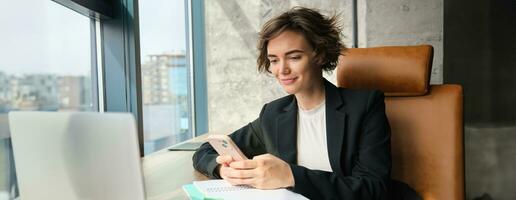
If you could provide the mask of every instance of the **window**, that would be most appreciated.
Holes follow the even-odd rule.
[[[144,153],[147,154],[167,147],[192,137],[191,121],[190,86],[190,68],[188,60],[187,45],[185,4],[185,0],[140,0],[139,5],[140,45],[141,58],[142,100],[144,139]]]
[[[14,167],[7,123],[7,115],[8,111],[23,110],[60,111],[66,110],[92,111],[97,109],[93,85],[92,72],[96,73],[92,64],[91,44],[93,39],[90,35],[90,19],[51,1],[18,1],[0,0],[0,22],[2,26],[0,33],[0,54],[2,58],[0,62],[0,199],[8,199],[16,195]]]

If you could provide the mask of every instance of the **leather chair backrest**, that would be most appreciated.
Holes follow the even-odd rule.
[[[392,178],[406,183],[414,189],[426,200],[464,200],[464,154],[463,131],[463,94],[461,86],[448,84],[429,86],[433,54],[433,47],[429,45],[416,46],[381,47],[369,48],[356,48],[350,49],[341,56],[337,70],[337,83],[338,87],[354,88],[379,89],[385,92],[386,113],[391,127]]]

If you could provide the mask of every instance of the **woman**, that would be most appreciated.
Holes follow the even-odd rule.
[[[323,78],[322,72],[335,69],[339,56],[346,48],[341,42],[335,17],[328,18],[311,9],[296,7],[266,22],[260,32],[258,66],[259,70],[270,72],[289,95],[264,105],[258,119],[229,135],[248,158],[253,158],[245,161],[233,161],[231,157],[219,156],[209,144],[205,143],[194,155],[193,160],[195,169],[212,178],[222,178],[233,184],[246,184],[262,189],[288,188],[311,199],[386,199],[391,166],[389,125],[385,115],[384,96],[380,91],[357,90],[338,88]]]

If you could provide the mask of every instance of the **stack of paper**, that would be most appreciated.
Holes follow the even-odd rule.
[[[308,199],[299,194],[293,192],[286,189],[264,190],[257,189],[247,186],[233,186],[225,180],[210,180],[206,181],[195,181],[191,184],[183,186],[184,190],[192,200],[205,199],[213,199],[236,200],[246,199],[247,200],[261,200],[265,199],[270,200],[304,200]]]

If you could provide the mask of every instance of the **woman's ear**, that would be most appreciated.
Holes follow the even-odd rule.
[[[312,54],[312,60],[313,64],[322,68],[322,67],[325,63],[324,59],[325,57],[324,53],[317,53],[317,52],[315,49]]]

